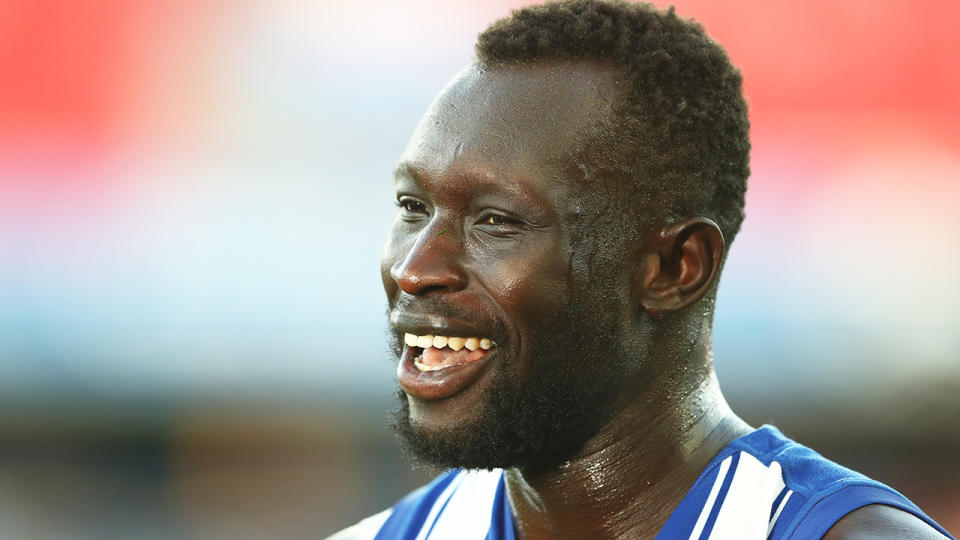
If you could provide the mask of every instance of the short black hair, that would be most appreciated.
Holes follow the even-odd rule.
[[[600,130],[590,143],[605,150],[591,153],[600,168],[614,171],[618,177],[642,181],[630,182],[631,200],[643,205],[634,210],[661,220],[679,220],[697,215],[716,221],[729,244],[741,227],[749,165],[749,125],[740,72],[732,65],[723,47],[707,36],[701,24],[678,17],[672,7],[663,12],[648,4],[637,4],[619,0],[566,0],[518,9],[507,18],[497,21],[480,34],[475,48],[480,62],[488,66],[571,61],[586,61],[611,66],[624,77],[626,89],[614,105],[614,116],[608,129]]]

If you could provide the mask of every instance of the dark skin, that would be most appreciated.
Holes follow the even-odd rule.
[[[591,210],[575,193],[570,161],[578,148],[578,136],[610,111],[618,90],[617,74],[605,67],[581,62],[489,68],[469,66],[441,94],[421,123],[401,159],[396,184],[401,209],[384,250],[381,272],[387,296],[428,320],[416,307],[436,296],[506,334],[503,353],[522,366],[529,353],[523,346],[537,330],[538,322],[555,314],[570,296],[578,266],[570,247],[572,216]],[[613,308],[622,312],[624,349],[636,352],[624,361],[624,400],[593,437],[562,465],[551,469],[511,468],[504,475],[519,538],[653,538],[706,465],[726,444],[752,430],[730,410],[721,393],[713,370],[708,317],[725,247],[721,231],[709,218],[693,217],[676,223],[657,223],[629,244],[617,276]],[[490,365],[472,384],[451,397],[436,400],[408,398],[412,425],[425,429],[443,429],[467,422],[483,407],[484,390],[496,365]],[[830,531],[827,538],[860,538],[858,531],[869,530],[872,538],[897,538],[910,525],[920,538],[942,538],[914,516],[888,507],[870,506],[848,515]],[[433,317],[438,329],[448,323],[441,317]]]
[[[823,540],[919,539],[944,540],[946,537],[913,515],[893,507],[876,504],[863,507],[852,512],[837,522],[824,536]]]

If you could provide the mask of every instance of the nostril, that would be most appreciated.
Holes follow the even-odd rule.
[[[412,257],[393,266],[390,273],[391,277],[404,292],[413,295],[421,295],[437,290],[459,290],[465,288],[467,279],[463,268],[457,263],[447,258],[433,257],[420,257],[414,260]]]
[[[396,263],[391,269],[390,273],[391,277],[399,286],[403,291],[409,294],[417,294],[420,288],[421,279],[419,275],[411,272],[409,268],[401,263]]]
[[[441,290],[449,288],[443,285],[428,285],[430,286],[423,287],[419,289],[418,294],[423,295],[431,292],[435,290]]]
[[[446,240],[451,234],[436,234],[430,229],[421,233],[419,238],[405,255],[391,266],[390,275],[404,292],[414,295],[425,294],[439,289],[446,290],[459,290],[466,287],[467,277],[461,261],[462,253],[458,251],[457,244]],[[449,229],[443,229],[439,233],[445,233]]]
[[[426,283],[421,275],[409,272],[406,268],[390,273],[394,280],[404,292],[414,295],[419,294],[432,286]]]

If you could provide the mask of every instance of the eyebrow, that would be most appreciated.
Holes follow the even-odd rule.
[[[472,190],[476,194],[495,193],[512,195],[519,200],[534,200],[539,204],[544,200],[543,196],[534,191],[524,188],[521,183],[515,182],[502,183],[486,182],[482,175],[470,175],[476,182]],[[424,188],[424,175],[417,167],[406,161],[403,161],[397,165],[394,171],[394,176],[395,180],[404,179],[410,180],[420,187]]]
[[[404,161],[398,164],[394,170],[394,179],[408,179],[421,186],[424,184],[425,174],[409,162]],[[478,186],[478,189],[482,191],[489,188],[490,183],[485,181],[486,179],[482,174],[470,174],[468,171],[464,176],[475,181]],[[506,191],[517,193],[527,193],[521,188],[517,190],[518,185],[511,183],[510,187],[508,187]],[[502,192],[502,188],[497,190]]]
[[[405,161],[398,164],[394,170],[393,175],[395,180],[402,177],[410,179],[419,184],[420,175],[412,165]]]

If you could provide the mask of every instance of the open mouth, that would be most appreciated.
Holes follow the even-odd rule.
[[[404,343],[410,348],[413,358],[413,364],[419,372],[437,371],[474,362],[484,357],[492,349],[497,345],[489,338],[430,335],[418,336],[407,332],[404,336]]]
[[[420,335],[404,333],[405,346],[397,367],[398,382],[408,395],[419,400],[439,400],[453,396],[469,388],[479,377],[488,372],[499,351],[496,342],[489,338],[478,336],[467,336]]]

